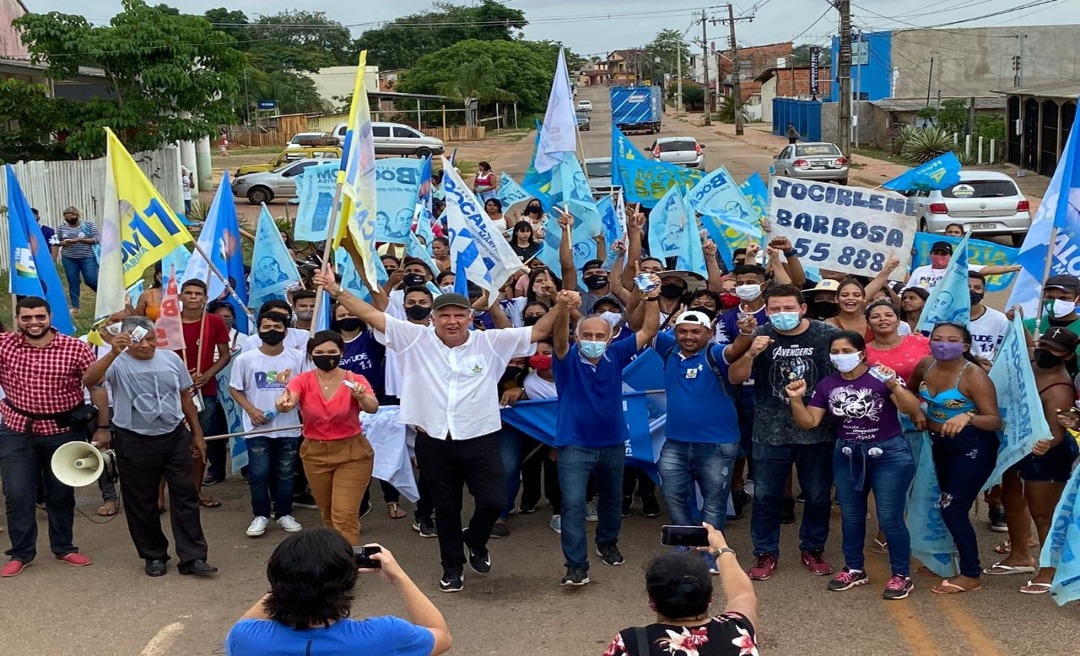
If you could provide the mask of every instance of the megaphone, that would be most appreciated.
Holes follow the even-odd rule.
[[[115,480],[116,474],[115,453],[111,450],[102,451],[88,442],[74,441],[60,446],[54,453],[51,460],[51,469],[54,475],[60,482],[73,487],[80,487],[92,484],[105,473],[108,480]]]

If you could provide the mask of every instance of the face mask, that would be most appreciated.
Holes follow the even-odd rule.
[[[769,315],[770,322],[779,330],[784,331],[788,331],[793,330],[798,327],[801,321],[801,314],[798,312],[779,312],[774,314]]]
[[[621,314],[615,312],[607,311],[600,314],[600,318],[604,320],[613,328],[614,328],[622,323],[623,319]]]
[[[79,220],[76,216],[76,218],[65,218],[65,221],[70,225],[74,225],[78,223]]]
[[[540,316],[529,316],[527,317],[523,317],[522,322],[524,326],[530,327],[536,325],[542,317]]]
[[[933,269],[943,269],[947,267],[951,256],[945,255],[937,255],[931,254],[930,259]]]
[[[408,273],[403,277],[403,281],[406,287],[423,286],[426,282],[423,275],[415,273]]]
[[[682,286],[674,283],[669,283],[667,284],[662,284],[660,290],[660,295],[666,299],[672,300],[680,298],[683,294],[685,290]]]
[[[552,355],[547,355],[538,354],[529,357],[529,363],[530,367],[535,370],[549,370],[552,366]]]
[[[579,346],[580,351],[587,359],[598,359],[602,357],[608,346],[608,342],[588,341],[580,341]]]
[[[930,349],[934,358],[940,361],[951,361],[963,357],[964,351],[964,342],[956,342],[932,341],[930,344]]]
[[[337,326],[339,331],[351,332],[359,330],[362,326],[362,321],[358,318],[353,317],[351,318],[345,318],[338,321]]]
[[[591,275],[583,278],[583,281],[590,290],[597,290],[605,287],[608,283],[608,277],[604,275]]]
[[[314,364],[320,371],[329,372],[338,367],[341,358],[337,355],[316,355],[311,357]]]
[[[231,317],[227,317],[221,316],[222,319],[226,326],[231,330],[234,326],[235,319]]]
[[[432,308],[418,305],[413,305],[405,309],[406,316],[413,321],[421,321],[425,319],[430,315]]]
[[[721,308],[727,310],[736,307],[741,302],[738,296],[732,293],[725,292],[720,294]]]
[[[980,304],[983,300],[986,294],[973,291],[969,291],[970,298],[970,302],[972,306]]]
[[[1053,318],[1061,318],[1067,316],[1075,311],[1077,302],[1058,299],[1053,299],[1052,301],[1048,301],[1047,304],[1048,310]]]
[[[823,319],[833,318],[839,315],[840,308],[838,303],[829,301],[816,301],[810,304],[814,314]]]
[[[1042,348],[1035,348],[1034,353],[1036,366],[1041,369],[1052,369],[1062,364],[1067,356],[1061,356],[1053,354],[1049,350]]]
[[[749,302],[758,298],[762,294],[761,285],[757,284],[748,284],[744,285],[740,285],[735,288],[735,293],[742,301]]]
[[[311,321],[313,317],[313,310],[307,311],[296,311],[296,320],[305,322]]]
[[[444,285],[440,287],[440,290],[444,293],[453,293],[455,287],[456,286],[451,284],[449,285]]]
[[[286,336],[286,331],[270,330],[265,331],[261,331],[258,333],[261,340],[264,344],[271,346],[276,346],[282,343]]]
[[[693,311],[700,312],[708,316],[711,320],[715,320],[717,314],[712,310],[706,307],[700,306],[689,307],[689,311]]]
[[[853,371],[861,362],[861,353],[848,353],[844,354],[830,354],[830,360],[839,372],[846,373]]]

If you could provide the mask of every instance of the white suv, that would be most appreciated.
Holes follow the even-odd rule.
[[[394,123],[372,122],[372,128],[376,155],[386,155],[426,157],[432,155],[439,155],[445,153],[445,146],[442,140],[425,135],[419,131],[407,125]],[[339,139],[343,146],[348,125],[341,122],[331,134]]]
[[[960,172],[960,180],[958,184],[944,190],[916,191],[909,194],[919,205],[919,230],[923,232],[943,233],[948,224],[955,223],[963,225],[966,231],[982,237],[1000,235],[1010,235],[1015,246],[1021,245],[1031,223],[1030,204],[1009,175],[1000,172],[968,170]]]

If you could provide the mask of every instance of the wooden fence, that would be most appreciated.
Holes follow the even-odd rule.
[[[450,126],[446,128],[436,127],[428,127],[423,131],[426,135],[438,138],[446,142],[478,141],[484,139],[487,128],[483,126],[474,127],[462,126]]]

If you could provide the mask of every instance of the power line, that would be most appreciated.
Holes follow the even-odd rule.
[[[1057,2],[1059,0],[1034,0],[1024,4],[978,16],[968,18],[929,25],[920,25],[899,19],[900,18],[887,16],[861,6],[852,4],[852,6],[862,11],[884,19],[897,22],[918,29],[931,29],[956,25],[967,23],[1007,14]]]
[[[828,15],[833,8],[832,6],[829,6],[815,21],[800,33],[791,39],[792,42],[796,41],[812,29],[822,20]]]

